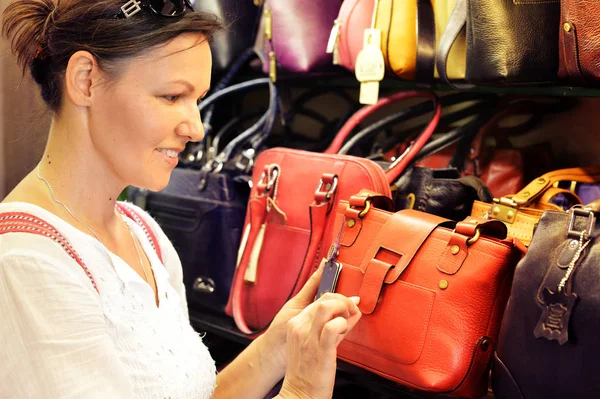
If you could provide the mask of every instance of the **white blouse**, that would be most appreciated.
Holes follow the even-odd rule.
[[[23,398],[100,398],[104,399],[137,398],[207,399],[211,397],[216,383],[215,364],[201,338],[190,326],[182,277],[182,267],[176,251],[156,222],[140,208],[134,208],[148,223],[157,237],[164,261],[164,266],[140,226],[124,216],[149,258],[155,276],[159,300],[157,308],[153,290],[131,267],[91,236],[83,233],[55,215],[35,205],[24,203],[0,203],[0,212],[28,212],[53,225],[69,242],[86,264],[97,285],[98,293],[81,267],[59,245],[49,238],[28,233],[13,233],[0,235],[0,399]]]

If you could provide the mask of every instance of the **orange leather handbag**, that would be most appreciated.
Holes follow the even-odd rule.
[[[336,288],[331,290],[347,296],[359,296],[362,318],[337,349],[339,358],[399,383],[419,390],[465,397],[482,397],[487,391],[490,360],[495,348],[500,321],[509,295],[514,268],[524,252],[524,247],[516,240],[506,238],[507,228],[497,221],[468,218],[458,223],[414,210],[404,210],[394,213],[388,211],[392,206],[390,198],[362,190],[348,201],[339,201],[335,225],[330,238],[334,243],[330,252],[332,256],[325,265],[324,276],[330,275],[329,267],[341,268]],[[320,292],[325,282],[322,278]]]
[[[269,149],[260,154],[255,163],[252,180],[253,184],[247,209],[246,221],[239,252],[238,263],[226,312],[233,317],[238,328],[246,334],[254,334],[268,325],[287,300],[297,293],[317,267],[328,247],[335,214],[335,205],[339,199],[346,199],[364,187],[391,195],[390,186],[428,139],[437,125],[442,110],[436,96],[429,92],[409,91],[395,94],[372,106],[364,107],[349,120],[338,136],[326,154],[279,148]],[[335,154],[352,128],[373,112],[384,105],[415,97],[424,97],[433,100],[435,111],[430,123],[405,156],[386,171],[375,162],[359,157]]]

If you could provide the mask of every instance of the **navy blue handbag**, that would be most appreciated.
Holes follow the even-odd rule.
[[[182,262],[184,283],[189,307],[219,312],[223,312],[228,299],[235,268],[250,188],[248,183],[254,156],[260,149],[272,129],[277,113],[277,89],[268,78],[261,78],[228,87],[216,92],[201,103],[200,112],[211,108],[215,102],[225,97],[259,87],[269,87],[270,97],[269,108],[256,123],[227,144],[224,149],[199,169],[178,167],[174,169],[168,186],[160,192],[152,192],[145,189],[131,188],[127,191],[129,200],[146,210],[154,217],[176,249]]]

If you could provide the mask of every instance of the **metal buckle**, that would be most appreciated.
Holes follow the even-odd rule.
[[[488,212],[488,218],[499,220],[503,222],[512,224],[515,220],[516,215],[518,210],[518,204],[514,200],[510,198],[503,198],[494,198],[493,201],[494,202],[491,206]]]
[[[235,167],[241,171],[246,173],[250,171],[254,164],[255,149],[250,148],[244,151],[243,151],[239,159],[235,162]]]
[[[222,162],[217,158],[206,163],[202,169],[205,170],[210,173],[219,173],[222,169],[224,165],[224,163]]]
[[[279,168],[278,167],[274,167],[272,171],[271,170],[270,178],[267,182],[266,186],[265,187],[266,192],[269,192],[276,182],[278,177],[279,172]]]
[[[121,10],[126,18],[128,18],[136,14],[140,11],[141,11],[141,2],[137,0],[130,0],[122,6],[121,5]]]
[[[584,235],[584,238],[590,236],[592,232],[593,228],[595,224],[595,216],[591,209],[584,207],[580,205],[576,205],[569,210],[570,217],[567,235],[568,238],[572,238],[576,239],[580,238],[582,232],[574,230],[574,226],[575,222],[577,216],[583,216],[587,217],[587,228],[583,231]]]
[[[325,197],[327,201],[331,199],[332,195],[335,194],[336,188],[337,190],[338,181],[338,177],[339,176],[335,175],[331,184],[328,183],[329,187],[327,192],[325,193]],[[317,189],[315,191],[315,196],[320,193],[324,192],[320,190],[325,186],[326,186],[322,179],[319,182]]]

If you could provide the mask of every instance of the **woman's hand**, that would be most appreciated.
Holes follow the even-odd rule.
[[[362,315],[357,306],[359,301],[358,297],[347,298],[342,295],[328,293],[302,311],[288,322],[288,328],[286,349],[287,355],[286,376],[279,396],[286,399],[295,398],[330,399],[333,393],[337,363],[337,346],[354,327]]]
[[[269,354],[270,359],[273,355],[283,371],[286,364],[286,346],[288,326],[288,322],[302,311],[308,306],[313,303],[316,295],[326,260],[323,259],[319,267],[309,279],[299,293],[287,302],[277,314],[267,331],[261,338],[264,342],[264,351]]]

